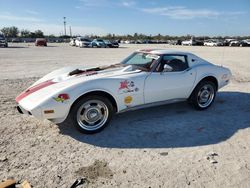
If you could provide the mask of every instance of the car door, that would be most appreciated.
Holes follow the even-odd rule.
[[[186,55],[182,55],[176,54],[171,55],[163,55],[161,61],[155,71],[150,74],[145,80],[144,94],[145,104],[150,103],[169,100],[176,99],[184,99],[188,98],[193,87],[196,75],[196,71],[188,66],[188,59]],[[173,70],[169,72],[164,72],[164,64],[168,64]]]

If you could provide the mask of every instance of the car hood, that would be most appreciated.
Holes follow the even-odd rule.
[[[135,69],[130,65],[125,67],[118,66],[97,67],[84,69],[80,69],[80,67],[68,67],[54,71],[40,79],[27,89],[18,96],[16,97],[16,101],[20,104],[27,109],[31,109],[40,104],[44,102],[48,99],[60,92],[64,91],[68,89],[72,90],[80,85],[89,81],[97,81],[109,79],[115,79],[113,78],[119,79],[120,77],[124,77],[124,75],[132,74],[136,74],[142,71]]]
[[[130,65],[125,67],[117,65],[110,65],[112,66],[98,67],[92,67],[86,68],[79,66],[75,66],[67,67],[60,69],[54,71],[46,75],[33,84],[31,87],[33,87],[43,82],[50,81],[57,83],[64,82],[82,82],[97,79],[113,77],[118,76],[135,73],[140,72],[142,71],[137,69],[136,70]]]

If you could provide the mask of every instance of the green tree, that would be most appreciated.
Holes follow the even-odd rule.
[[[32,32],[28,31],[30,30],[24,29],[22,31],[21,29],[20,35],[21,33],[21,37],[27,38],[30,37],[30,33]]]
[[[44,33],[40,30],[37,30],[33,33],[35,33],[36,38],[43,38],[44,37]]]
[[[7,37],[17,37],[19,32],[18,28],[14,26],[10,27],[5,27],[1,29],[1,32]]]
[[[133,39],[136,40],[138,40],[138,33],[134,33]]]

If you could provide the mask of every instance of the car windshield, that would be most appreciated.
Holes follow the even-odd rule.
[[[137,67],[142,70],[147,71],[149,71],[154,63],[158,62],[156,61],[161,57],[158,55],[148,53],[140,52],[135,52],[123,61],[121,63],[125,65],[133,65]]]
[[[98,39],[95,41],[100,42],[105,42],[101,39]]]
[[[88,41],[89,43],[89,39],[83,38],[81,38],[81,41]]]
[[[0,35],[0,40],[4,40],[4,36]]]

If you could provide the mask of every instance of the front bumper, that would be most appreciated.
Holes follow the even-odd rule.
[[[38,107],[34,109],[29,110],[25,108],[21,105],[18,103],[16,107],[17,111],[21,114],[23,114],[36,117],[38,119],[43,120],[44,118],[42,114],[42,110]]]
[[[49,115],[47,115],[47,117],[42,116],[42,111],[41,113],[39,112],[35,114],[34,114],[30,111],[24,109],[22,106],[18,105],[16,107],[17,111],[21,114],[25,114],[30,116],[34,116],[36,118],[40,120],[44,120],[46,119],[56,124],[61,123],[65,121],[66,117],[62,118],[49,117]]]
[[[16,107],[17,111],[21,114],[32,115],[32,113],[31,112],[26,110],[20,106],[18,104]]]

